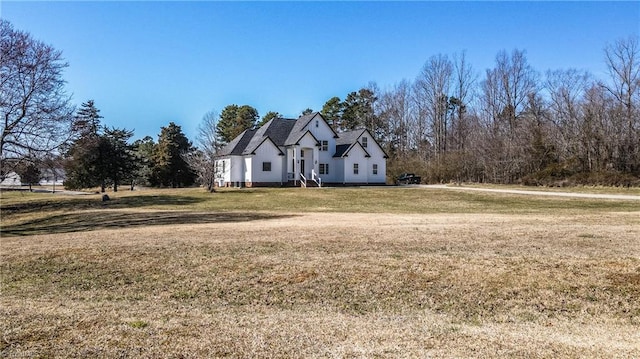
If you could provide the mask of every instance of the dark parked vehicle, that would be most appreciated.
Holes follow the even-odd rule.
[[[403,173],[398,177],[397,182],[398,185],[416,184],[420,184],[421,182],[421,177],[416,175],[412,173]]]

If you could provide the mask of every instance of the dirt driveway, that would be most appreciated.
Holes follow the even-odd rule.
[[[567,197],[584,198],[601,199],[624,200],[633,200],[640,201],[640,196],[634,195],[605,194],[583,193],[562,192],[542,191],[508,189],[501,189],[481,188],[457,186],[439,185],[422,185],[419,187],[437,189],[445,189],[463,191],[476,191],[515,194],[530,195],[545,196]]]

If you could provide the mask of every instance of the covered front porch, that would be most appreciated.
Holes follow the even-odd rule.
[[[289,159],[287,165],[287,180],[295,186],[299,185],[304,187],[308,186],[321,187],[321,179],[318,175],[318,170],[319,166],[318,161],[318,146],[308,146],[296,145],[287,149],[287,158]]]

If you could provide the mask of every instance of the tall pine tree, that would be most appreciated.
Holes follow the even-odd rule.
[[[71,189],[75,189],[88,188],[98,186],[104,191],[106,184],[106,179],[103,174],[103,166],[104,156],[103,152],[104,148],[101,144],[99,131],[101,127],[100,120],[103,117],[99,114],[100,110],[96,108],[93,100],[89,100],[81,105],[74,119],[73,130],[79,135],[67,151],[65,155],[64,165],[66,174],[65,187]]]
[[[216,132],[223,143],[228,143],[244,131],[254,127],[259,117],[256,109],[248,105],[239,106],[234,104],[225,107],[220,115],[220,119],[216,128]]]
[[[152,172],[150,181],[152,185],[170,187],[176,188],[194,185],[196,175],[185,160],[185,156],[194,151],[192,144],[182,132],[181,127],[172,122],[166,127],[162,127],[157,144],[155,147],[152,160],[153,164]]]
[[[114,128],[110,129],[104,128],[100,123],[101,116],[93,101],[91,100],[82,105],[75,118],[74,128],[79,135],[66,153],[65,168],[67,176],[65,183],[65,187],[73,189],[87,188],[99,186],[104,193],[107,186],[112,183],[114,191],[118,191],[118,186],[123,179],[129,179],[136,168],[136,160],[133,154],[133,147],[127,143],[133,133],[127,130]]]
[[[137,160],[134,154],[134,146],[128,143],[134,132],[124,129],[113,128],[109,129],[105,128],[101,138],[104,145],[106,154],[105,169],[105,174],[112,184],[114,192],[118,192],[118,186],[125,180],[132,180],[138,166]]]

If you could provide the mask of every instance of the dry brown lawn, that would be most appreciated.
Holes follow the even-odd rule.
[[[2,337],[0,348],[2,357],[121,357],[133,358],[272,357],[402,358],[425,357],[516,357],[539,358],[576,357],[640,357],[640,212],[608,211],[529,213],[272,213],[201,212],[173,211],[174,220],[119,228],[81,228],[68,232],[2,237],[1,248],[2,289],[0,305]],[[95,216],[107,213],[114,218],[151,218],[167,216],[167,211],[141,208],[96,210]],[[201,215],[210,220],[193,221]]]

